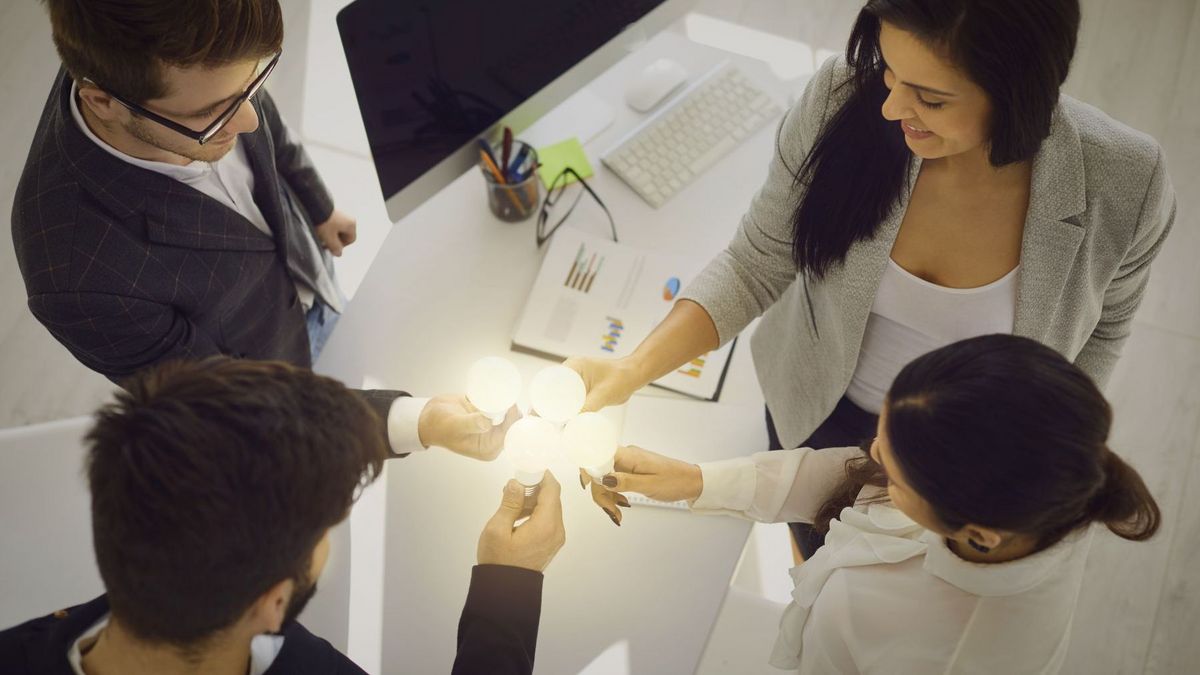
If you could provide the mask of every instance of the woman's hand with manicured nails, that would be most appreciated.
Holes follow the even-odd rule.
[[[634,446],[623,446],[618,449],[614,461],[614,470],[596,482],[585,472],[581,470],[581,485],[586,488],[590,481],[593,500],[608,514],[615,524],[620,525],[622,515],[619,507],[629,507],[629,503],[621,492],[636,492],[654,500],[666,502],[681,501],[692,502],[700,496],[703,488],[703,480],[700,468],[696,465],[668,457]]]

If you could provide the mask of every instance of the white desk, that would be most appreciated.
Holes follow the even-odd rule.
[[[315,369],[356,387],[366,381],[425,394],[463,390],[468,365],[483,355],[509,353],[510,335],[542,259],[534,244],[535,220],[505,225],[487,211],[482,177],[474,170],[457,180],[393,228]],[[562,483],[567,543],[547,571],[536,664],[538,673],[576,673],[604,654],[590,672],[692,673],[699,658],[750,529],[749,522],[648,508],[629,512],[618,530],[578,486],[577,471],[565,463],[551,468]],[[479,533],[499,503],[501,488],[512,472],[505,459],[486,465],[437,450],[390,463],[386,481],[386,569],[383,575],[383,673],[448,673],[454,655],[457,620],[465,597]],[[591,183],[611,209],[623,244],[676,251],[707,261],[728,242],[753,194],[763,181],[773,149],[775,122],[758,133],[656,212],[600,164],[599,155],[641,118],[621,102],[625,81],[646,64],[667,53],[696,75],[728,58],[785,104],[786,92],[763,64],[692,43],[677,33],[664,32],[597,79],[589,88],[617,108],[615,123],[585,146],[597,172]],[[659,450],[702,460],[743,455],[763,448],[753,433],[731,438],[699,419],[685,432],[695,445]],[[761,411],[761,399],[744,339],[737,347],[720,401]],[[603,234],[607,225],[601,212],[584,202],[565,225]],[[547,362],[523,355],[509,354],[528,378]]]

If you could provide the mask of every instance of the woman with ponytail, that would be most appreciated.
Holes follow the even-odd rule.
[[[751,343],[774,448],[847,446],[873,434],[891,380],[910,360],[953,341],[996,332],[1030,337],[1060,352],[1103,387],[1130,331],[1150,270],[1173,221],[1175,203],[1160,148],[1153,139],[1060,92],[1074,52],[1080,17],[1078,0],[868,0],[855,22],[845,55],[825,62],[781,124],[766,183],[754,198],[731,245],[706,267],[659,327],[628,357],[616,360],[581,358],[568,361],[589,384],[588,409],[623,402],[637,389],[737,336],[754,318],[763,315]],[[821,542],[809,529],[797,527],[798,540],[807,557]]]
[[[1026,338],[993,334],[957,342],[917,358],[898,374],[886,396],[875,438],[862,449],[850,447],[817,452],[803,448],[696,466],[633,447],[619,450],[615,470],[595,493],[601,506],[616,511],[615,492],[629,490],[662,500],[689,500],[694,511],[734,515],[769,522],[800,520],[828,532],[826,543],[810,560],[792,570],[795,587],[770,661],[775,665],[808,673],[1056,673],[1062,665],[1091,538],[1097,524],[1128,540],[1146,540],[1159,529],[1160,510],[1139,476],[1106,445],[1113,415],[1102,394],[1085,372],[1052,349]]]

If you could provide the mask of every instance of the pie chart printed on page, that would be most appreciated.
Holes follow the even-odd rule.
[[[666,301],[671,301],[677,296],[680,290],[680,281],[678,278],[672,277],[666,283],[663,289],[663,299]]]

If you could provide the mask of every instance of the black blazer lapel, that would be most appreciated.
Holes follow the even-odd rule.
[[[78,184],[95,198],[113,217],[126,222],[144,220],[147,238],[156,243],[197,249],[267,251],[276,248],[272,238],[259,230],[240,214],[197,190],[174,179],[120,160],[98,146],[79,129],[71,112],[71,79],[61,69],[51,95],[59,100],[50,119],[57,149]]]
[[[315,257],[311,244],[302,238],[314,236],[304,230],[311,230],[313,226],[290,186],[279,172],[275,159],[275,149],[267,120],[256,101],[260,124],[256,132],[242,136],[255,179],[254,199],[275,235],[280,256],[292,274],[310,288],[321,294],[319,281],[319,266],[330,267],[323,257]],[[333,298],[323,298],[326,303],[336,306]]]

